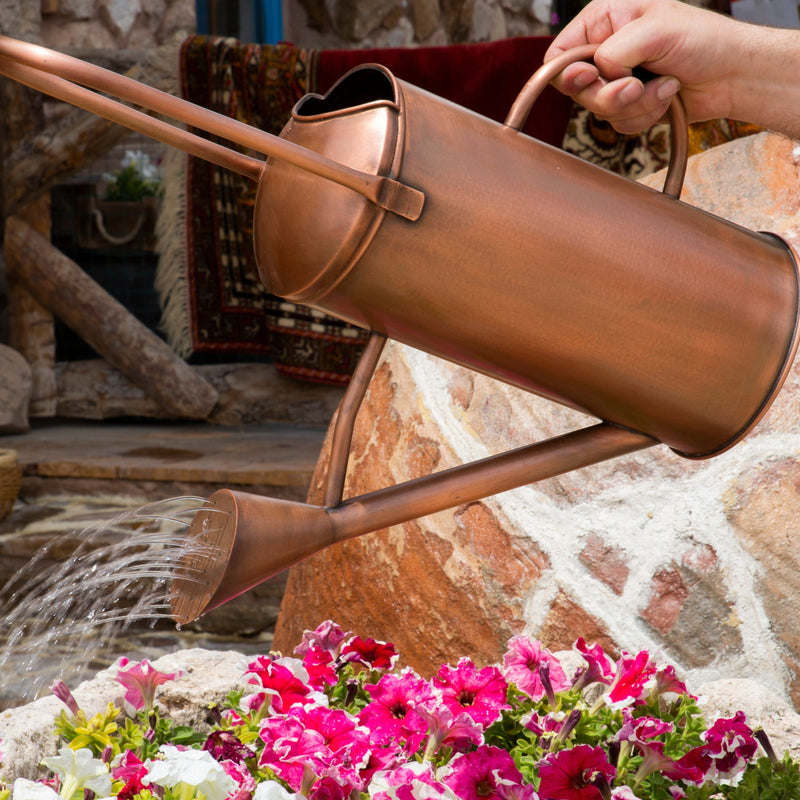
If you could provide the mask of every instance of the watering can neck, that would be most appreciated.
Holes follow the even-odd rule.
[[[284,161],[270,159],[260,182],[254,208],[254,247],[262,280],[273,294],[299,301],[327,294],[346,274],[379,230],[386,216],[386,210],[341,186],[297,170]],[[402,168],[405,145],[405,99],[401,83],[385,67],[369,64],[352,69],[323,96],[316,94],[307,95],[296,104],[289,120],[280,137],[351,169],[385,179],[395,184]]]

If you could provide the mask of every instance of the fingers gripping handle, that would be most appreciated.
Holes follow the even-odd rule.
[[[513,104],[505,121],[506,125],[520,131],[525,123],[534,103],[544,89],[564,68],[578,61],[591,59],[597,49],[597,44],[588,44],[571,49],[554,58],[538,69],[525,85]],[[680,196],[686,169],[688,154],[688,131],[685,108],[679,94],[672,99],[668,112],[668,116],[671,128],[671,156],[663,189],[664,193],[676,199]]]

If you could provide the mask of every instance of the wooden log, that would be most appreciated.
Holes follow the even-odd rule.
[[[30,366],[32,377],[32,388],[27,412],[29,417],[54,417],[57,409],[56,354],[55,328],[53,314],[43,307],[18,280],[8,279],[9,342],[26,360]],[[20,211],[20,216],[46,238],[50,236],[50,196],[46,193]],[[6,253],[6,261],[13,260],[13,254]],[[13,274],[13,263],[8,270]]]
[[[139,321],[79,267],[24,221],[12,216],[6,222],[6,249],[14,256],[9,262],[15,278],[24,283],[34,297],[51,311],[109,362],[150,396],[157,400],[171,415],[181,418],[204,419],[212,412],[218,397],[216,390],[173,352],[168,345]]]

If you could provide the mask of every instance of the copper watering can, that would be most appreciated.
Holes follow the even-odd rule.
[[[688,458],[712,457],[739,442],[768,409],[792,364],[798,341],[798,268],[791,248],[775,235],[752,232],[679,201],[687,157],[686,119],[679,98],[670,108],[673,148],[663,193],[608,172],[519,132],[544,86],[570,62],[591,57],[594,46],[580,47],[541,67],[522,90],[502,125],[407,84],[376,64],[353,68],[324,96],[308,95],[299,101],[279,138],[112,73],[45,49],[0,37],[0,73],[256,180],[254,244],[261,277],[270,292],[348,320],[373,332],[342,402],[335,423],[323,505],[318,506],[223,490],[214,493],[193,520],[188,534],[203,547],[189,549],[172,587],[171,608],[177,622],[188,622],[330,544],[661,443]],[[345,473],[355,417],[387,336],[574,408],[602,420],[589,428],[343,501]],[[270,156],[264,163],[110,100],[89,89],[105,92]]]

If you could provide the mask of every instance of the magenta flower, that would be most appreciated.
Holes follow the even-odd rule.
[[[250,663],[245,674],[253,676],[249,682],[260,685],[271,698],[271,706],[274,712],[281,713],[293,706],[304,702],[311,689],[284,665],[275,662],[267,656],[259,656],[256,660]]]
[[[143,780],[147,773],[145,765],[132,750],[125,750],[116,766],[112,767],[110,771],[112,778],[116,781],[124,781],[124,786],[116,793],[119,800],[129,800],[140,793],[145,787]]]
[[[247,768],[242,764],[227,760],[222,760],[221,765],[226,775],[234,780],[237,786],[236,790],[229,794],[226,800],[251,800],[254,791],[256,787],[256,783],[255,779]]]
[[[309,685],[313,688],[319,691],[323,690],[326,685],[332,685],[336,684],[337,680],[336,672],[333,666],[334,659],[331,653],[327,650],[317,646],[310,646],[303,658],[303,665],[307,671],[309,676]]]
[[[269,717],[261,723],[259,735],[264,744],[259,760],[259,766],[267,766],[281,779],[285,781],[295,792],[300,791],[303,781],[305,765],[311,763],[318,755],[325,752],[324,738],[318,731],[306,729],[300,720],[293,716],[284,715]]]
[[[359,721],[369,729],[371,742],[381,745],[396,742],[402,744],[409,753],[416,752],[423,740],[427,729],[427,723],[416,711],[417,706],[424,706],[433,699],[432,686],[407,667],[399,676],[392,674],[383,675],[377,684],[367,684],[364,688],[373,700],[359,712]]]
[[[516,685],[518,689],[537,701],[545,695],[545,689],[540,672],[540,665],[546,663],[549,668],[549,680],[553,690],[557,692],[568,689],[570,685],[559,662],[548,649],[542,648],[540,643],[518,634],[509,641],[508,650],[504,655],[503,660],[505,678]]]
[[[474,751],[456,756],[450,763],[442,780],[455,794],[461,800],[506,800],[510,797],[533,797],[533,787],[524,787],[522,776],[509,753],[505,750],[492,746],[482,746]]]
[[[656,671],[656,664],[651,660],[648,651],[641,651],[634,657],[624,653],[617,665],[617,671],[615,679],[608,694],[608,700],[613,705],[629,705],[638,701],[642,698],[646,684]]]
[[[541,763],[539,770],[540,781],[539,790],[540,797],[550,800],[602,800],[603,795],[597,783],[611,783],[616,775],[616,770],[608,761],[605,753],[602,749],[588,745],[577,745],[575,747],[548,754]]]
[[[450,789],[434,777],[431,762],[418,762],[412,761],[390,769],[383,770],[375,774],[369,786],[369,795],[371,800],[458,800]]]
[[[629,741],[634,743],[643,742],[674,731],[674,724],[654,717],[646,716],[634,718],[628,708],[623,708],[623,724],[616,736],[616,741]]]
[[[256,753],[242,742],[234,733],[224,730],[214,730],[209,734],[201,750],[207,750],[218,762],[230,761],[240,764],[244,763],[246,759],[255,757]]]
[[[67,685],[62,680],[56,680],[50,688],[51,693],[58,698],[67,708],[73,716],[77,716],[80,710],[77,702]]]
[[[120,668],[117,673],[115,680],[127,689],[123,698],[136,709],[149,711],[153,708],[156,688],[166,682],[180,677],[180,673],[163,673],[155,669],[146,658],[138,662],[130,662],[127,658],[123,658],[118,662]]]
[[[687,695],[693,699],[697,699],[694,695],[690,695],[684,682],[678,679],[674,667],[670,665],[658,671],[656,675],[654,693],[658,695],[666,693],[671,693]]]
[[[346,633],[334,622],[327,620],[321,624],[313,631],[304,631],[301,642],[294,650],[295,654],[304,657],[310,647],[318,647],[329,652],[333,658],[337,657],[340,644],[352,634]]]
[[[501,710],[509,708],[506,699],[508,684],[497,667],[488,666],[478,670],[469,658],[462,658],[455,669],[446,664],[441,667],[433,680],[434,686],[440,690],[443,704],[450,709],[454,716],[464,711],[485,728],[499,718]]]
[[[334,779],[329,777],[324,777],[314,783],[307,796],[309,800],[344,800],[349,796],[349,792]]]
[[[575,643],[574,648],[585,660],[586,666],[578,671],[573,680],[573,688],[584,688],[592,683],[599,682],[607,685],[611,684],[615,674],[613,661],[606,655],[601,645],[597,644],[589,647],[582,636]]]
[[[466,750],[469,746],[483,744],[484,739],[483,734],[484,727],[478,723],[465,711],[461,711],[456,715],[445,705],[437,705],[430,708],[419,706],[414,710],[428,723],[428,738],[425,752],[427,757],[431,757],[443,746],[449,746],[460,752]]]
[[[739,710],[733,718],[717,720],[701,737],[706,741],[705,752],[711,761],[710,776],[716,780],[729,780],[743,771],[757,750],[758,744],[745,720],[745,714]]]
[[[397,652],[393,644],[380,641],[370,638],[364,640],[359,636],[355,636],[348,643],[344,645],[341,651],[341,657],[344,661],[361,664],[369,669],[382,670],[389,670],[393,668],[398,656]]]
[[[655,771],[659,771],[666,775],[677,774],[690,780],[692,772],[687,772],[671,758],[664,754],[664,743],[659,741],[650,741],[638,740],[634,742],[642,757],[642,761],[637,770],[634,780],[637,785]]]
[[[262,723],[260,737],[266,743],[258,764],[271,769],[297,791],[323,778],[332,778],[348,792],[355,788],[360,789],[364,779],[360,771],[369,762],[368,732],[358,726],[357,720],[345,711],[321,706],[302,707],[294,706],[284,717],[270,717]]]

